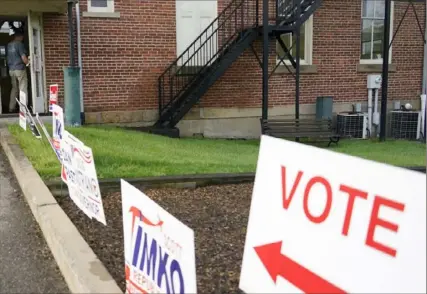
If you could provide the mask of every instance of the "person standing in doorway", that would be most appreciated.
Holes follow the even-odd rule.
[[[19,94],[22,90],[26,95],[28,102],[28,79],[26,69],[26,67],[29,63],[28,56],[25,49],[23,42],[24,36],[24,32],[22,28],[19,28],[14,31],[13,40],[7,45],[7,62],[12,83],[12,88],[10,97],[9,108],[9,112],[14,112],[17,104],[16,99],[19,99]]]

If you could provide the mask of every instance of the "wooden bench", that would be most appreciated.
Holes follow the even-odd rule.
[[[328,147],[333,143],[337,144],[340,140],[340,136],[333,131],[332,124],[332,120],[328,119],[317,120],[315,119],[279,119],[265,120],[261,119],[261,129],[263,134],[279,138],[306,138],[325,139],[329,139]]]

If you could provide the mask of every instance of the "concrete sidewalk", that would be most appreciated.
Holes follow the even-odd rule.
[[[50,251],[28,206],[25,201],[4,154],[0,146],[0,293],[69,293],[69,290]]]
[[[0,127],[5,126],[12,124],[17,124],[19,123],[19,119],[18,114],[14,114],[12,115],[0,115]],[[52,123],[52,116],[40,116],[41,122],[42,120],[44,124]],[[35,115],[33,115],[33,116],[35,120]]]

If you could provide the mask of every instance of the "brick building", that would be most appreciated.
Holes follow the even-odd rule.
[[[232,0],[150,0],[80,0],[80,30],[84,109],[87,123],[130,123],[152,125],[158,117],[158,77],[222,11]],[[301,63],[301,115],[314,115],[316,96],[333,96],[334,112],[351,110],[355,102],[366,104],[367,96],[366,78],[369,73],[380,73],[382,68],[382,55],[384,0],[323,0],[321,5],[305,23],[302,30]],[[261,55],[261,40],[257,39],[244,51],[178,124],[182,135],[203,134],[207,136],[258,136],[260,131],[259,119],[261,115],[262,77],[260,65],[253,51]],[[37,111],[47,112],[47,85],[57,83],[63,88],[63,67],[69,64],[69,39],[65,0],[20,1],[1,0],[0,21],[23,20],[34,33],[29,47],[40,46],[41,64],[39,70],[31,69],[32,88],[30,92],[42,101]],[[423,40],[414,11],[410,8],[390,48],[389,101],[410,102],[418,108],[421,93],[423,60]],[[293,115],[294,111],[295,86],[292,75],[282,63],[269,80],[269,116]],[[392,6],[392,32],[395,32],[408,4],[395,1]],[[277,53],[283,54],[273,38],[270,43],[270,72],[278,62]],[[425,3],[415,3],[414,7],[422,29],[426,28]],[[283,41],[290,45],[292,37],[284,34]],[[252,3],[251,10],[255,7],[256,0],[244,0]],[[2,91],[3,102],[8,99],[6,92]],[[216,48],[221,47],[221,40],[216,40]],[[273,11],[276,3],[272,0],[271,6]],[[60,104],[64,94],[60,91]],[[263,6],[260,0],[259,9]]]

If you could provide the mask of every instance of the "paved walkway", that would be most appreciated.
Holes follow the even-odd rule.
[[[0,293],[70,293],[64,280],[35,220],[24,198],[14,177],[11,169],[3,152],[0,146]]]

